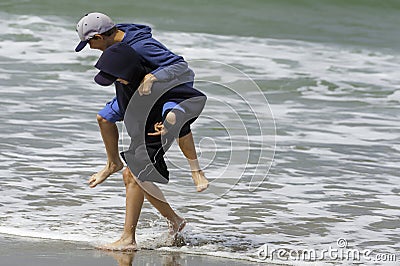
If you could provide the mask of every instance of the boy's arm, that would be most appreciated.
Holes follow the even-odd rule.
[[[151,92],[151,87],[155,81],[164,82],[168,83],[168,87],[172,87],[188,82],[194,82],[194,73],[188,66],[187,62],[183,61],[165,67],[161,67],[150,73],[145,76],[138,89],[139,95],[149,95]]]
[[[135,49],[142,57],[145,60],[155,69],[151,72],[159,82],[168,82],[174,79],[181,77],[182,75],[187,76],[190,72],[193,82],[194,80],[194,75],[193,71],[189,68],[188,64],[183,57],[175,54],[162,44],[156,40],[152,38],[136,43],[134,46]]]
[[[181,76],[185,74],[188,74],[188,72],[191,72],[194,80],[194,74],[190,69],[187,62],[185,61],[179,61],[179,62],[166,66],[162,66],[151,72],[151,74],[155,77],[157,81],[170,81]]]
[[[183,57],[177,55],[172,52],[162,44],[155,39],[151,38],[152,39],[147,39],[140,43],[136,43],[136,51],[148,62],[157,68],[146,75],[138,89],[141,95],[147,95],[151,93],[151,88],[154,82],[159,82],[169,86],[169,88],[177,86],[181,84],[194,81],[194,72],[189,68],[188,64]]]

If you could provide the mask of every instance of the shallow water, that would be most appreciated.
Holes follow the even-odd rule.
[[[161,247],[166,249],[259,261],[258,249],[266,243],[271,247],[301,250],[307,248],[337,247],[337,240],[343,237],[351,248],[369,249],[376,253],[398,253],[400,249],[399,222],[400,213],[398,179],[400,156],[399,128],[400,77],[397,73],[400,62],[400,54],[394,50],[337,43],[326,43],[262,37],[242,37],[201,33],[158,30],[154,34],[170,48],[187,59],[197,75],[196,86],[207,94],[209,100],[203,113],[193,127],[201,164],[212,183],[206,193],[196,193],[189,174],[187,164],[176,145],[167,153],[171,174],[171,183],[162,187],[171,205],[190,222],[184,234],[187,245],[180,247]],[[97,189],[89,189],[86,183],[89,176],[104,165],[105,155],[95,118],[96,113],[113,95],[113,88],[100,88],[91,81],[96,72],[93,67],[99,53],[88,49],[78,54],[72,52],[77,39],[70,25],[76,22],[71,19],[3,13],[0,25],[0,94],[2,101],[0,144],[0,233],[98,244],[116,239],[121,232],[124,216],[124,190],[121,174],[115,174]],[[145,202],[137,234],[139,245],[143,248],[158,248],[165,245],[166,222],[149,204]],[[121,151],[129,145],[129,138],[119,123]]]

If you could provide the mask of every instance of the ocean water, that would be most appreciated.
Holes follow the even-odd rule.
[[[270,257],[264,260],[262,251],[275,249],[298,251],[313,249],[320,252],[330,247],[344,250],[372,251],[369,262],[380,263],[376,255],[393,254],[400,260],[400,189],[399,185],[400,141],[400,74],[400,38],[398,32],[400,4],[396,1],[219,1],[215,3],[211,1],[147,1],[132,3],[125,1],[98,1],[94,4],[75,1],[14,0],[0,2],[0,93],[2,111],[0,117],[0,234],[4,234],[88,243],[94,245],[115,240],[120,236],[124,217],[124,189],[120,172],[95,189],[86,186],[89,176],[103,167],[106,157],[95,117],[98,110],[113,96],[114,89],[98,87],[92,80],[96,72],[93,66],[100,53],[87,48],[79,54],[73,51],[78,39],[73,27],[82,14],[95,10],[109,13],[116,22],[138,22],[153,25],[154,36],[176,53],[184,56],[196,73],[196,87],[206,93],[209,99],[202,115],[192,127],[201,164],[212,183],[205,193],[196,193],[184,157],[175,145],[166,155],[172,175],[170,183],[161,187],[170,203],[189,222],[184,234],[185,244],[180,247],[168,245],[165,240],[166,223],[153,207],[145,202],[137,232],[138,246],[145,249],[163,249],[240,259],[248,261],[299,263],[287,254],[279,260]],[[129,139],[123,126],[119,123],[121,151],[129,145]],[[352,261],[326,256],[324,262],[343,264]]]

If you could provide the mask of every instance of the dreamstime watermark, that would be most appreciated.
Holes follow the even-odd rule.
[[[321,261],[339,261],[362,262],[394,262],[398,261],[397,255],[392,253],[378,253],[368,249],[349,248],[347,240],[343,238],[339,238],[336,243],[335,247],[331,245],[325,248],[319,249],[293,249],[282,247],[275,248],[267,244],[265,244],[257,250],[257,256],[259,260],[282,261],[306,261],[310,262]]]

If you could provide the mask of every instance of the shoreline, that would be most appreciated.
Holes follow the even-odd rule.
[[[215,257],[205,255],[189,254],[177,251],[153,250],[141,250],[129,253],[117,252],[109,252],[97,250],[85,243],[73,242],[58,240],[52,240],[31,238],[7,235],[0,235],[0,260],[2,266],[9,266],[24,265],[39,266],[56,265],[61,266],[65,265],[84,266],[107,266],[114,265],[121,266],[144,265],[225,265],[233,266],[246,265],[262,265],[257,263],[235,259]]]

